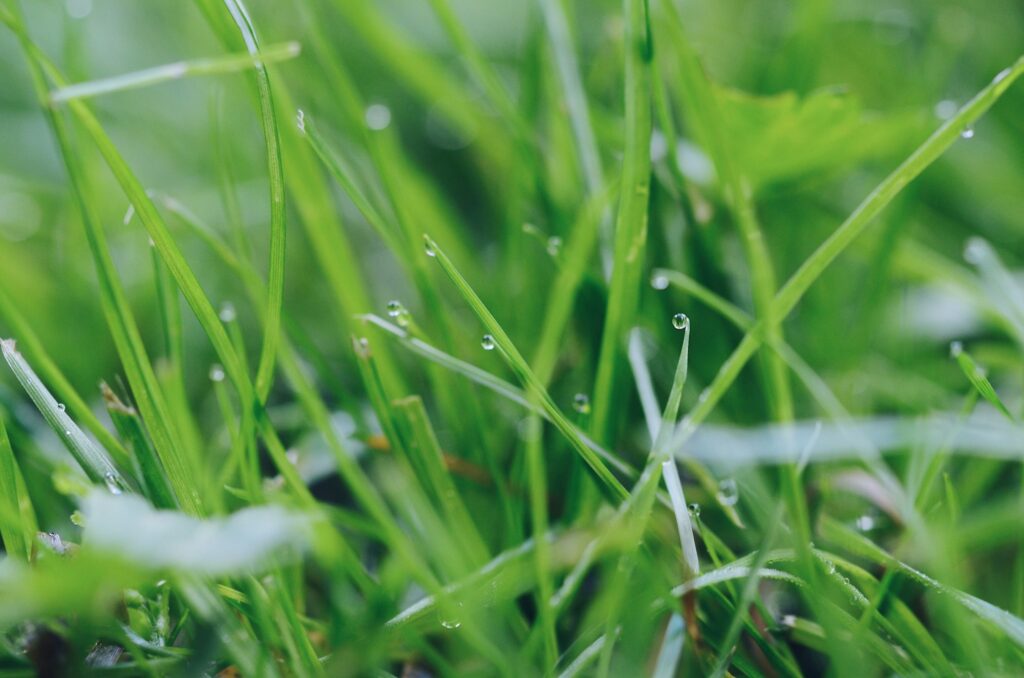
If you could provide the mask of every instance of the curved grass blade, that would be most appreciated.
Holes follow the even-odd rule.
[[[269,75],[263,61],[259,59],[260,51],[255,29],[242,0],[223,0],[242,36],[248,52],[254,58],[260,113],[263,133],[267,149],[267,166],[270,190],[270,230],[269,267],[264,317],[264,337],[256,374],[255,387],[256,396],[261,403],[265,401],[272,384],[277,348],[280,337],[285,271],[286,226],[285,191],[281,145]]]

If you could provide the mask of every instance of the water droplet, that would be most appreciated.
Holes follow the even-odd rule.
[[[875,519],[871,516],[866,514],[857,518],[856,523],[855,523],[858,530],[865,532],[871,531],[875,526]]]
[[[691,503],[688,508],[691,515],[695,518],[699,518],[701,513],[701,508],[700,504],[696,503]]]
[[[132,220],[134,216],[135,212],[135,207],[133,203],[129,203],[128,207],[124,215],[123,220],[123,225],[128,225]],[[150,239],[151,245],[152,243],[152,239]]]
[[[227,323],[234,322],[237,318],[237,313],[235,308],[231,302],[225,302],[222,306],[219,312],[219,317],[222,322]]]
[[[481,345],[484,350],[491,351],[496,347],[496,343],[492,335],[486,333],[482,338]]]
[[[834,562],[829,561],[827,564],[828,573],[831,575],[836,573],[836,566]]]
[[[424,248],[425,252],[428,257],[436,257],[436,250],[431,240],[424,235],[425,244]]]
[[[220,364],[213,364],[210,368],[209,373],[209,377],[211,381],[216,383],[221,382],[225,379],[225,372],[223,368]]]
[[[975,265],[981,264],[985,258],[987,248],[987,244],[982,238],[972,237],[966,243],[963,255],[966,262]]]
[[[298,108],[296,116],[296,123],[298,128],[302,134],[306,132],[304,111]]]
[[[721,481],[719,485],[719,490],[717,494],[718,501],[725,506],[732,506],[736,505],[738,501],[739,489],[736,481],[732,478],[728,478]]]
[[[956,102],[952,100],[946,99],[938,102],[935,106],[933,110],[936,117],[941,120],[948,120],[957,112],[958,106]]]
[[[974,127],[969,125],[963,129],[960,136],[964,139],[970,139],[974,137],[975,133]]]
[[[392,300],[387,303],[387,312],[390,317],[398,317],[403,310],[403,306],[400,302],[396,300]]]
[[[58,403],[57,406],[58,411],[63,412],[65,412],[66,408],[65,404],[63,403]]]
[[[365,116],[365,120],[368,127],[372,130],[377,131],[385,129],[390,125],[391,119],[391,112],[389,108],[382,104],[372,104],[366,109]]]
[[[963,345],[961,341],[954,341],[950,343],[950,356],[953,358],[957,358],[963,351]]]
[[[113,473],[109,472],[104,475],[104,482],[109,492],[114,495],[121,495],[123,492],[121,485],[117,477]]]
[[[560,252],[562,245],[562,239],[557,236],[552,236],[548,238],[546,245],[546,249],[549,255],[553,257],[557,256]]]
[[[683,330],[689,327],[689,319],[687,315],[683,313],[676,313],[672,318],[672,324],[675,329],[679,330]]]
[[[658,290],[664,290],[668,288],[669,284],[669,280],[666,276],[662,275],[654,275],[651,279],[650,283],[653,289]]]
[[[71,430],[65,430],[64,432],[65,436],[69,436],[70,437],[72,433]]]
[[[583,393],[578,393],[574,395],[573,404],[573,409],[577,412],[583,414],[587,414],[591,411],[589,397]]]
[[[442,616],[439,612],[439,620],[442,627],[449,630],[454,630],[460,628],[463,622],[457,616],[451,617]],[[457,609],[462,609],[463,605],[461,602],[457,604]]]

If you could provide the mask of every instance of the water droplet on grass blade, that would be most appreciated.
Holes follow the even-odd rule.
[[[963,351],[963,346],[962,342],[958,341],[954,341],[950,343],[950,356],[953,358],[957,358]]]
[[[398,317],[401,313],[403,309],[402,304],[396,300],[392,300],[387,303],[387,312],[390,317]]]
[[[371,130],[378,131],[385,129],[390,125],[391,119],[391,112],[389,108],[382,104],[372,104],[366,109],[365,116],[365,120],[367,125]]]
[[[303,109],[298,109],[296,116],[296,123],[298,128],[300,132],[304,133],[306,132],[305,121],[305,115]]]
[[[63,403],[58,403],[57,405],[57,409],[61,412],[65,412],[66,408],[65,404]]]
[[[720,503],[726,506],[733,506],[737,504],[739,491],[736,479],[728,478],[720,481],[717,498]]]
[[[489,351],[494,350],[496,343],[493,336],[489,334],[485,334],[481,340],[481,345],[484,350]]]
[[[583,393],[578,393],[574,396],[573,403],[573,408],[577,413],[586,414],[590,412],[590,404],[589,397]]]
[[[689,325],[689,319],[687,315],[683,313],[676,313],[672,318],[672,324],[674,328],[678,330],[682,330],[686,329]]]
[[[557,256],[560,252],[562,245],[562,239],[557,236],[552,236],[547,240],[546,249],[549,255],[553,257]]]
[[[436,257],[436,250],[432,241],[426,236],[424,236],[424,243],[425,241],[424,250],[428,257]]]
[[[696,503],[691,503],[688,508],[691,515],[695,518],[699,518],[701,513],[701,508],[700,504]]]
[[[219,312],[219,317],[222,322],[227,323],[234,322],[237,318],[237,313],[235,308],[231,302],[225,302],[222,306]]]
[[[857,518],[856,523],[855,523],[858,530],[865,532],[871,531],[875,526],[875,519],[871,516],[866,514]]]
[[[963,129],[960,136],[964,139],[970,139],[974,137],[975,133],[974,127],[969,125]]]
[[[113,473],[109,472],[104,475],[104,482],[109,492],[114,495],[120,495],[124,492],[117,477]]]
[[[225,372],[223,368],[220,364],[213,364],[210,368],[209,373],[209,377],[211,381],[216,383],[221,382],[225,379]]]
[[[655,274],[657,275],[652,276],[650,283],[653,289],[658,290],[663,290],[667,289],[669,285],[669,281],[667,277],[663,275],[659,275]]]
[[[974,265],[978,265],[982,263],[985,257],[988,245],[982,238],[972,237],[966,243],[963,255],[966,262]]]

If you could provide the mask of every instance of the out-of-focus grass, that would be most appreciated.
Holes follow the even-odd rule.
[[[293,675],[619,675],[1018,674],[1024,667],[1024,487],[1021,418],[1024,414],[1024,284],[1017,272],[1024,243],[1021,45],[1024,11],[1011,1],[907,3],[601,1],[153,2],[1,1],[0,8],[0,331],[8,367],[0,381],[0,670],[11,675],[95,673]]]

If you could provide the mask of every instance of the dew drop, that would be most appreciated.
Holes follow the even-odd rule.
[[[398,300],[392,300],[387,303],[387,312],[390,317],[397,318],[401,314],[403,310],[403,306]]]
[[[71,437],[70,436],[72,435],[71,430],[65,430],[64,432],[65,436]]]
[[[689,327],[689,319],[687,315],[683,313],[676,313],[672,318],[672,324],[675,329],[679,330],[683,330]]]
[[[700,504],[696,503],[691,503],[688,508],[691,515],[695,518],[699,518],[701,513],[701,509]]]
[[[457,629],[461,627],[461,621],[454,619],[441,619],[441,624],[445,629],[453,630]]]
[[[368,127],[372,130],[377,131],[385,129],[390,125],[391,119],[391,112],[389,108],[382,104],[372,104],[366,109],[365,116],[365,120]]]
[[[222,322],[227,323],[234,322],[237,318],[237,311],[231,302],[225,302],[222,306],[219,312],[219,317]]]
[[[956,101],[945,99],[938,102],[935,106],[933,110],[936,117],[941,120],[947,120],[954,116],[958,108]]]
[[[481,345],[484,350],[489,351],[494,350],[496,343],[493,336],[489,334],[485,334],[481,340]]]
[[[658,290],[663,290],[667,289],[669,285],[669,281],[667,277],[663,275],[654,275],[651,279],[650,283],[653,289]]]
[[[211,381],[217,383],[222,382],[225,378],[225,372],[223,368],[220,364],[213,364],[210,368],[209,373],[209,377]]]
[[[974,127],[969,125],[963,129],[960,135],[962,139],[970,139],[974,137],[975,133]]]
[[[65,404],[63,403],[58,403],[57,406],[58,411],[63,412],[65,412],[66,408]]]
[[[104,475],[104,482],[109,492],[114,495],[121,495],[123,491],[117,477],[112,473],[109,472]]]
[[[574,395],[573,404],[573,409],[577,412],[583,414],[588,414],[591,408],[589,398],[585,393],[578,393]]]
[[[304,133],[306,132],[305,121],[305,115],[303,109],[298,109],[296,116],[296,123],[298,128],[300,132]]]
[[[963,351],[963,345],[961,341],[954,341],[950,343],[950,357],[957,358]]]
[[[550,256],[555,257],[560,253],[562,245],[562,239],[557,236],[552,236],[547,239],[546,250]]]
[[[875,528],[875,519],[871,516],[866,514],[857,518],[856,523],[855,522],[857,529],[863,532],[868,532]]]
[[[982,263],[985,257],[987,245],[981,238],[973,237],[967,241],[964,251],[963,256],[966,262],[974,265],[978,265]]]
[[[717,494],[717,498],[720,503],[726,506],[734,506],[738,503],[739,489],[737,483],[734,478],[727,478],[720,482]]]
[[[428,257],[436,257],[436,250],[431,240],[425,236],[424,238],[425,242],[424,248],[425,252]]]

